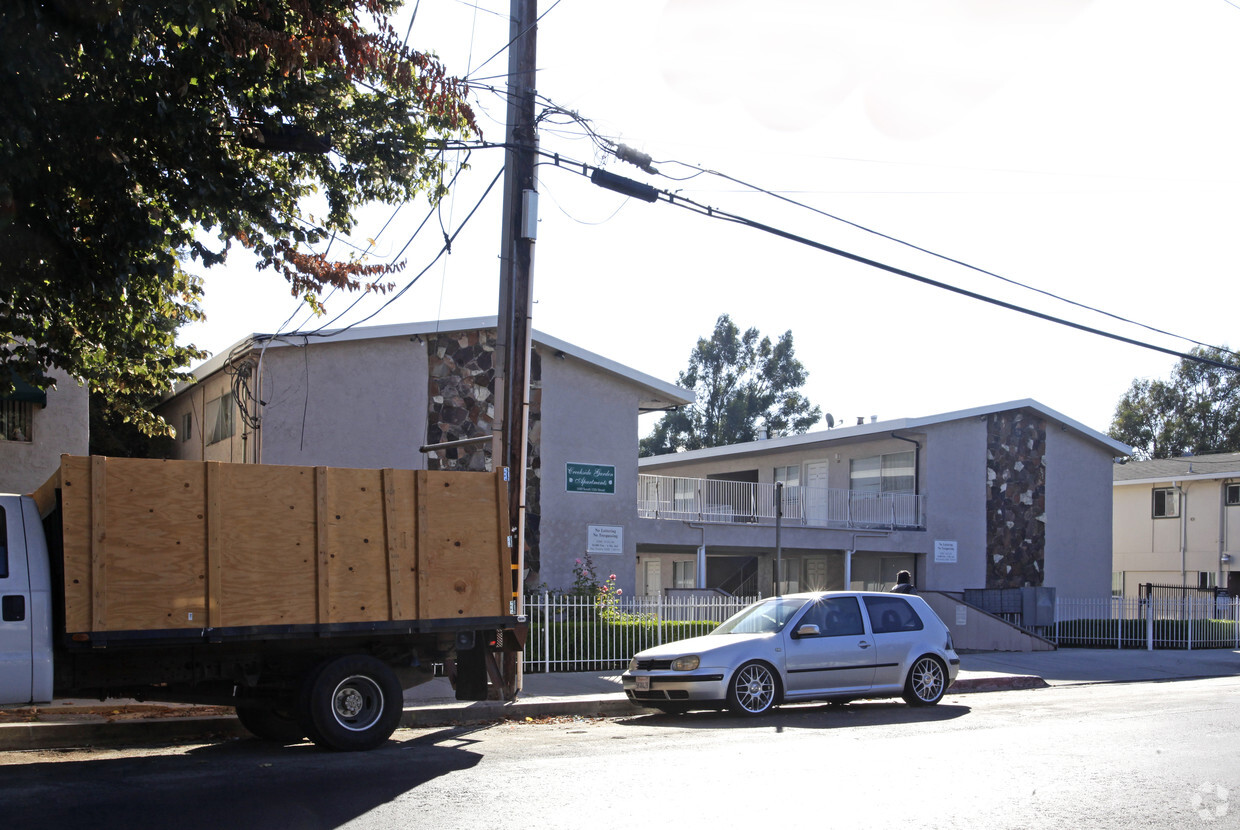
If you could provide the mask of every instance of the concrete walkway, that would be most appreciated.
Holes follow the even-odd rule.
[[[228,708],[112,701],[60,700],[43,706],[0,707],[0,751],[145,743],[248,735]],[[1078,684],[1148,682],[1223,676],[1240,676],[1240,650],[1171,651],[1064,649],[1050,652],[997,652],[961,654],[961,672],[947,695]],[[525,675],[522,694],[514,701],[458,702],[447,680],[440,678],[406,691],[402,726],[432,726],[528,718],[618,716],[640,713],[623,695],[619,671]]]

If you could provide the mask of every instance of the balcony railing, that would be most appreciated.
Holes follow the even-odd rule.
[[[776,486],[771,484],[639,474],[638,512],[640,517],[724,524],[742,523],[774,524],[776,515]],[[925,496],[909,494],[890,494],[801,486],[784,486],[783,491],[783,523],[787,526],[838,528],[920,528],[925,526]]]

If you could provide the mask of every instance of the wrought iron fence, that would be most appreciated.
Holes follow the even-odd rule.
[[[526,596],[525,609],[530,625],[524,656],[524,671],[532,672],[600,671],[625,668],[635,653],[655,645],[705,634],[756,599],[729,596],[621,597],[602,606],[591,597],[567,596],[544,593]]]
[[[1137,596],[1100,598],[1059,598],[1056,603],[1056,620],[1053,637],[1058,646],[1157,649],[1240,648],[1240,600],[1199,593],[1195,590],[1181,591],[1177,587],[1175,592],[1143,591]]]

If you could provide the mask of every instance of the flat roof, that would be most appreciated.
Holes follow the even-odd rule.
[[[1172,481],[1223,479],[1240,477],[1240,452],[1179,457],[1167,459],[1131,460],[1115,466],[1113,473],[1115,485],[1148,484]]]
[[[191,373],[200,381],[223,369],[231,356],[263,348],[299,347],[323,343],[338,343],[396,337],[427,336],[444,333],[497,328],[497,316],[492,316],[329,329],[310,335],[297,333],[277,334],[253,333],[248,335],[193,369]],[[532,333],[533,341],[537,344],[591,364],[607,372],[637,385],[644,391],[638,407],[643,410],[660,410],[692,403],[694,399],[693,392],[534,329]],[[177,386],[171,398],[194,385],[187,383]]]
[[[1032,399],[1022,399],[1007,402],[921,417],[910,417],[814,431],[796,435],[772,438],[739,444],[684,452],[644,457],[639,459],[639,467],[651,467],[769,452],[773,450],[795,449],[807,446],[899,431],[908,431],[946,422],[981,417],[1000,412],[1021,409],[1031,410],[1049,420],[1071,429],[1107,449],[1117,456],[1131,455],[1131,447],[1092,429]]]

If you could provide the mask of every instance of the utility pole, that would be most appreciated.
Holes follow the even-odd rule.
[[[509,468],[509,510],[512,544],[512,589],[516,615],[524,614],[523,593],[529,379],[534,243],[537,223],[535,91],[537,0],[511,0],[506,144],[495,388],[499,422],[492,462]],[[512,699],[520,689],[520,662],[511,656],[504,664],[504,698]]]

